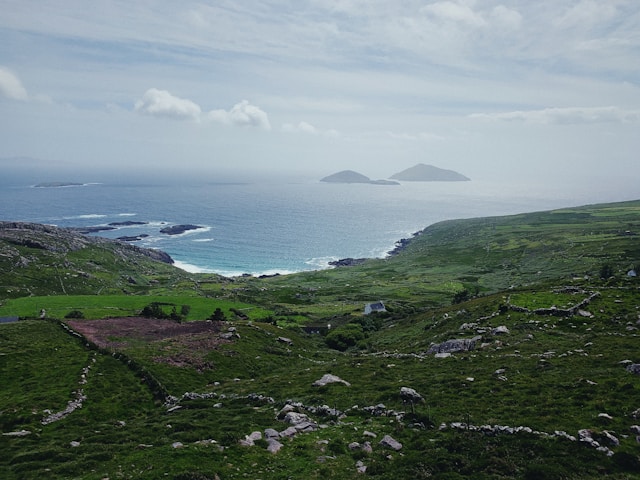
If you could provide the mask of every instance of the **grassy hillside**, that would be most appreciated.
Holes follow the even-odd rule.
[[[1,248],[17,248],[30,264],[2,270],[1,283],[11,291],[3,296],[0,316],[36,317],[46,307],[48,318],[0,325],[0,363],[3,388],[0,394],[0,477],[5,478],[179,478],[186,479],[267,478],[518,478],[531,479],[636,478],[640,467],[640,377],[626,367],[640,362],[637,338],[640,318],[640,283],[626,273],[639,263],[640,201],[513,216],[445,222],[429,227],[391,257],[351,267],[261,279],[187,275],[163,264],[134,257],[101,279],[102,295],[88,295],[79,281],[73,295],[59,290],[60,272],[85,271],[91,267],[69,252],[54,258],[41,248],[11,243]],[[308,416],[293,436],[279,436],[280,450],[271,454],[264,431],[288,432],[283,407]],[[144,319],[139,312],[155,302],[165,314],[189,305],[180,319]],[[382,299],[390,311],[364,316],[363,303]],[[447,354],[443,342],[466,339],[474,348]],[[140,290],[125,288],[119,268],[139,279]],[[300,325],[331,326],[328,334],[306,334]],[[327,373],[344,381],[321,386],[313,385]],[[28,280],[34,272],[47,279],[31,287]],[[205,322],[217,308],[224,317],[219,321]],[[80,311],[85,319],[63,319],[71,311]],[[136,262],[144,266],[145,275],[136,274]],[[413,389],[419,397],[410,397],[402,387]],[[90,244],[82,255],[95,255]],[[257,431],[262,439],[245,438]],[[398,445],[382,440],[391,436]]]

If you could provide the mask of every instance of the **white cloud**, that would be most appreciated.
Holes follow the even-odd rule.
[[[242,100],[231,108],[228,112],[222,109],[210,111],[207,115],[207,119],[230,125],[241,126],[259,127],[269,131],[271,127],[267,114],[263,110],[256,106],[251,104],[246,100]]]
[[[517,111],[494,113],[483,113],[470,115],[470,118],[484,119],[506,121],[516,121],[529,123],[546,124],[578,124],[601,123],[623,123],[634,122],[640,120],[640,110],[626,110],[611,106],[608,107],[579,107],[549,108],[537,110]]]
[[[332,137],[337,137],[341,134],[335,129],[322,130],[304,121],[302,121],[297,124],[286,123],[282,125],[282,131],[288,133],[300,133],[314,135],[322,135]]]
[[[444,1],[431,4],[422,8],[421,11],[434,18],[441,21],[450,22],[461,23],[469,26],[478,27],[484,26],[486,23],[482,16],[466,5],[450,1]]]
[[[152,116],[165,117],[180,119],[188,119],[198,121],[201,114],[201,108],[196,104],[190,100],[178,97],[165,90],[160,90],[155,88],[151,88],[145,92],[141,100],[135,102],[135,111]]]
[[[316,127],[306,122],[302,121],[296,125],[288,123],[283,124],[282,129],[284,132],[291,133],[303,133],[312,134],[316,135],[321,133]]]
[[[267,130],[271,128],[267,114],[257,106],[250,104],[247,100],[243,100],[235,105],[228,111],[221,109],[204,112],[200,106],[191,100],[173,95],[168,91],[151,88],[146,91],[141,100],[136,101],[134,108],[136,112],[157,117],[166,117],[181,120],[190,120],[198,122],[202,120],[212,121],[234,126],[246,126],[263,128]]]
[[[19,78],[10,70],[4,67],[0,66],[0,93],[7,98],[15,100],[28,100],[29,98],[27,91],[22,84]]]

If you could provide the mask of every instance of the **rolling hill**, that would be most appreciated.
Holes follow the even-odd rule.
[[[21,320],[0,325],[0,363],[3,385],[0,395],[1,478],[163,478],[200,479],[233,478],[421,478],[632,479],[640,469],[640,359],[637,348],[640,299],[636,273],[640,257],[640,200],[499,217],[440,222],[400,241],[390,257],[351,263],[329,270],[262,278],[187,274],[147,254],[107,240],[89,241],[76,233],[32,225],[0,236],[0,317],[17,317]],[[382,300],[387,311],[364,315],[364,304]],[[37,318],[44,307],[46,319]]]

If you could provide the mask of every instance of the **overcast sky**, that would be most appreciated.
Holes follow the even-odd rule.
[[[88,171],[104,167],[180,168],[204,174],[235,168],[327,175],[343,169],[353,169],[373,178],[383,178],[420,162],[456,170],[474,179],[601,177],[611,189],[617,180],[640,179],[640,0],[312,0],[306,1],[262,0],[168,1],[0,0],[0,158],[29,156],[52,164],[77,165]]]

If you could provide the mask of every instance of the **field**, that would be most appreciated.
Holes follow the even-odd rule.
[[[640,467],[640,376],[626,368],[639,362],[640,283],[628,273],[639,263],[639,201],[517,216],[448,222],[430,227],[390,258],[337,269],[261,279],[241,278],[231,281],[210,276],[184,276],[167,295],[163,282],[150,282],[146,294],[64,295],[52,279],[48,295],[2,299],[0,316],[20,315],[21,321],[0,325],[0,363],[4,386],[0,392],[1,478],[175,478],[190,479],[263,478],[443,478],[531,479],[636,478]],[[434,346],[463,338],[474,347],[435,355]],[[364,316],[364,302],[383,300],[388,311]],[[148,305],[158,305],[166,318],[146,318],[139,315]],[[272,454],[269,428],[278,432],[279,451]],[[342,380],[322,386],[315,383],[328,373]],[[319,334],[307,334],[309,324],[321,328]],[[218,308],[224,319],[207,321]],[[407,396],[402,387],[413,389],[418,397]],[[290,422],[303,414],[307,424]],[[77,311],[85,318],[64,318]],[[46,319],[38,319],[40,309],[46,308]],[[401,447],[384,441],[391,436]]]

